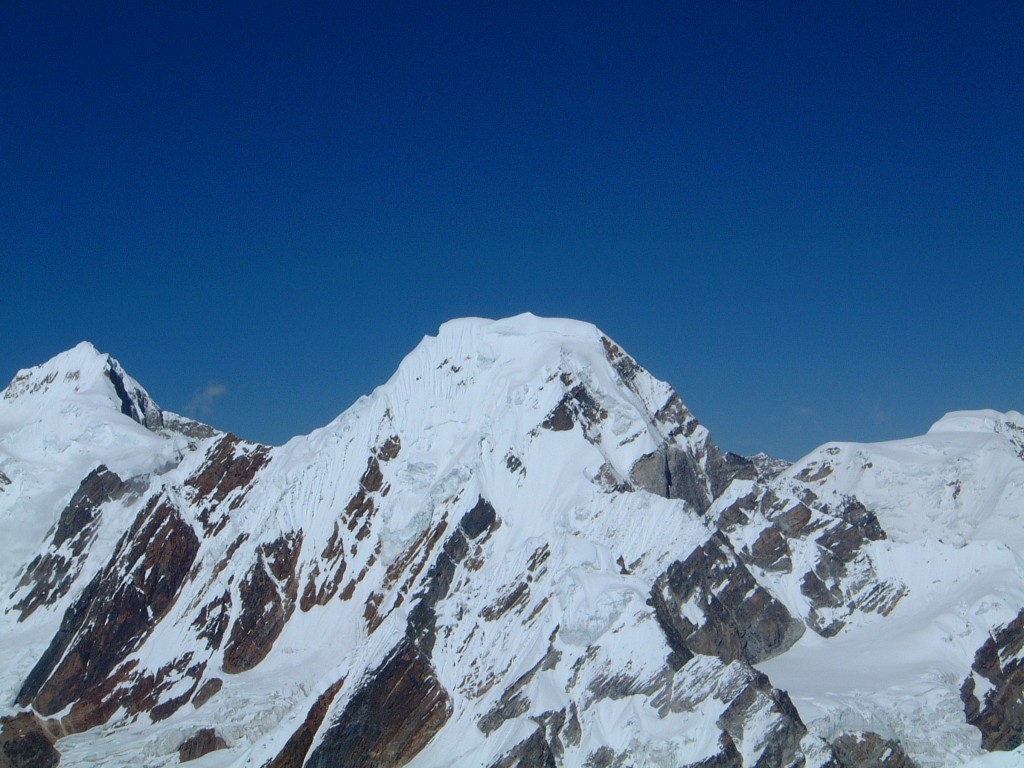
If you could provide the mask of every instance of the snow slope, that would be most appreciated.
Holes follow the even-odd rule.
[[[777,491],[802,494],[809,490],[835,505],[845,498],[857,498],[876,514],[889,539],[875,544],[879,575],[906,584],[908,592],[885,620],[865,614],[857,625],[831,640],[808,634],[790,653],[762,665],[775,683],[788,690],[813,731],[827,738],[841,729],[865,728],[900,738],[923,765],[957,765],[978,754],[977,730],[966,724],[959,691],[978,649],[994,629],[1011,621],[1024,603],[1024,416],[1017,412],[974,411],[949,413],[921,437],[875,444],[834,443],[823,446],[792,466],[776,481]]]

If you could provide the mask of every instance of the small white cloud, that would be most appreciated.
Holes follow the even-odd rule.
[[[213,413],[215,401],[217,400],[227,392],[226,386],[220,382],[210,381],[202,388],[196,391],[192,399],[184,408],[185,414],[191,417],[202,416],[206,417]]]
[[[878,402],[862,393],[860,397],[861,404],[868,412],[873,422],[877,425],[885,423],[888,415]]]
[[[812,407],[806,406],[799,406],[794,409],[797,416],[804,417],[809,417],[815,415],[815,411]]]

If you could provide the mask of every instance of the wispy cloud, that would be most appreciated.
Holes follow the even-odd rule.
[[[184,408],[185,414],[191,417],[201,416],[206,417],[213,413],[215,402],[228,391],[226,387],[222,382],[210,381],[202,388],[197,390],[191,400]]]
[[[888,414],[881,406],[878,402],[862,393],[860,397],[861,404],[869,413],[871,418],[876,425],[886,422]]]
[[[809,417],[815,415],[815,410],[811,407],[805,405],[794,408],[794,411],[797,416],[804,417]]]

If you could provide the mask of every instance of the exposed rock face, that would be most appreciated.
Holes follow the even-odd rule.
[[[256,472],[266,463],[268,450],[265,446],[254,446],[247,450],[244,444],[236,436],[229,434],[224,437],[211,448],[207,454],[206,460],[199,471],[186,480],[186,484],[197,491],[193,501],[200,502],[209,499],[210,502],[219,503],[223,501],[236,490],[245,489],[252,480]]]
[[[0,768],[55,768],[60,763],[60,754],[54,746],[55,739],[33,713],[25,712],[17,715],[0,719]]]
[[[410,613],[407,625],[407,637],[428,656],[432,653],[436,639],[436,604],[448,594],[457,566],[465,558],[468,548],[466,537],[462,530],[457,530],[446,542],[441,552],[427,573],[424,588],[417,603]],[[487,503],[481,499],[478,505]]]
[[[71,540],[70,547],[78,555],[86,547],[82,534],[87,525],[93,521],[96,511],[102,504],[118,498],[125,493],[126,487],[122,480],[114,473],[109,471],[104,465],[100,465],[86,477],[62,513],[53,537],[52,544],[54,548],[59,548],[67,541]]]
[[[538,728],[533,734],[518,744],[502,758],[492,764],[491,768],[555,768],[559,765],[545,737],[543,728]]]
[[[125,682],[122,703],[130,713],[149,712],[151,720],[155,722],[168,718],[188,702],[198,688],[206,668],[206,661],[193,662],[194,653],[189,651],[151,672],[133,670],[134,665],[131,661],[118,671],[123,675],[132,669]],[[120,697],[122,691],[115,691],[108,701],[112,703]]]
[[[17,588],[29,590],[13,607],[21,612],[20,621],[26,620],[39,606],[52,604],[67,593],[80,570],[86,551],[96,532],[96,519],[103,504],[118,499],[126,493],[127,487],[121,478],[101,465],[88,474],[61,514],[47,552],[36,557],[29,565]]]
[[[592,427],[608,417],[608,413],[596,400],[583,384],[574,382],[570,375],[562,373],[562,382],[568,389],[560,401],[540,425],[544,428],[554,431],[569,431],[579,422],[582,426],[585,434],[589,433]]]
[[[803,760],[800,744],[807,731],[795,707],[787,694],[773,687],[767,676],[754,670],[748,685],[734,697],[726,710],[718,720],[718,725],[729,738],[727,743],[734,744],[750,737],[748,730],[757,729],[755,740],[763,749],[755,764],[755,768],[774,768],[778,766],[799,765]],[[725,758],[729,760],[729,750],[725,749]],[[762,723],[770,723],[766,729]]]
[[[246,443],[232,434],[227,434],[210,448],[200,469],[184,482],[192,491],[190,501],[201,507],[198,517],[207,536],[218,534],[227,523],[229,511],[241,506],[256,474],[268,461],[269,449],[265,446]],[[220,509],[221,503],[228,500],[227,509]]]
[[[723,731],[719,741],[721,748],[718,753],[702,761],[685,766],[685,768],[743,768],[743,759],[731,737]]]
[[[678,498],[686,501],[699,511],[706,510],[711,500],[709,491],[695,459],[686,452],[670,445],[663,450],[646,455],[637,461],[631,469],[630,480],[639,487],[666,498]]]
[[[328,768],[339,764],[351,768],[398,768],[418,754],[448,720],[452,713],[452,701],[438,679],[429,659],[410,642],[402,642],[350,699],[343,712],[326,730],[322,739],[305,764],[307,768]]]
[[[831,743],[836,768],[914,768],[914,764],[897,741],[885,739],[873,732],[844,733]]]
[[[800,591],[810,600],[812,608],[807,617],[809,625],[817,632],[826,637],[834,636],[844,627],[846,617],[854,610],[873,611],[887,616],[906,592],[901,584],[883,582],[873,579],[873,566],[863,553],[866,543],[886,537],[874,515],[865,512],[852,523],[844,519],[824,519],[822,532],[815,537],[818,556],[814,569],[804,573]],[[863,506],[855,502],[850,506],[863,511]]]
[[[164,425],[161,411],[142,388],[127,377],[120,365],[108,357],[106,375],[110,381],[120,401],[121,412],[147,428],[153,430],[158,429]]]
[[[104,721],[122,703],[107,699],[117,681],[112,676],[118,666],[145,638],[174,602],[198,551],[199,541],[191,527],[183,521],[170,501],[155,496],[122,538],[110,562],[90,583],[66,614],[59,630],[44,655],[32,670],[18,695],[18,703],[31,706],[44,715],[53,714],[74,703],[69,727],[83,729]]]
[[[180,763],[188,762],[199,758],[211,752],[227,748],[228,744],[213,728],[203,728],[180,744],[178,749]]]
[[[265,658],[294,610],[298,589],[295,569],[302,542],[302,532],[294,532],[262,546],[258,549],[258,562],[252,566],[240,588],[241,614],[233,625],[224,652],[223,670],[230,674],[236,674],[253,668]]]
[[[788,572],[792,570],[791,552],[785,537],[779,528],[773,524],[762,530],[754,544],[750,549],[750,558],[753,563],[766,570]]]
[[[785,651],[797,641],[804,631],[804,624],[789,614],[786,608],[758,583],[736,556],[728,542],[722,535],[716,534],[690,554],[686,560],[673,563],[654,585],[650,598],[659,622],[671,646],[684,662],[694,654],[718,656],[725,664],[740,658],[752,664],[765,660]]]
[[[530,702],[524,691],[540,672],[554,669],[562,655],[553,647],[557,631],[549,637],[547,652],[534,664],[505,689],[500,698],[490,710],[478,721],[477,726],[483,733],[490,734],[510,719],[522,716],[529,710]]]
[[[662,437],[662,443],[657,450],[639,458],[630,469],[629,479],[634,485],[666,498],[683,499],[700,512],[704,512],[714,497],[736,477],[753,477],[757,472],[748,460],[731,454],[724,459],[704,428],[673,391],[653,416],[652,425]],[[626,387],[642,397],[647,373],[637,362],[607,337],[601,337],[606,357]]]
[[[309,711],[303,723],[291,736],[276,757],[267,764],[264,768],[300,768],[303,764],[315,737],[334,699],[345,682],[343,678],[333,684],[319,696]]]
[[[674,442],[670,439],[679,436],[691,438],[700,425],[675,395],[669,402],[657,416],[668,428],[668,438],[659,450],[641,457],[631,468],[630,478],[634,485],[666,498],[683,499],[699,512],[704,513],[713,501],[734,479],[756,479],[758,469],[750,460],[733,453],[722,454],[708,436],[697,442],[696,446]]]
[[[223,681],[219,678],[214,677],[207,680],[199,689],[195,694],[192,701],[194,708],[198,709],[217,694],[221,689],[223,685]]]
[[[791,462],[773,457],[765,453],[761,452],[745,458],[755,466],[759,478],[766,481],[772,480],[791,466]]]
[[[874,612],[887,616],[906,592],[904,585],[894,580],[879,579],[868,551],[870,542],[886,540],[886,534],[875,515],[856,499],[845,497],[840,505],[833,506],[808,497],[802,501],[789,492],[779,496],[773,489],[762,487],[734,499],[729,505],[716,504],[713,511],[718,529],[734,544],[736,553],[744,563],[770,572],[791,573],[794,567],[793,551],[803,550],[803,568],[811,567],[798,576],[799,591],[807,601],[803,621],[818,634],[829,638],[841,632],[853,612]],[[761,531],[751,543],[750,530]]]
[[[967,722],[981,730],[983,747],[988,750],[1012,750],[1024,743],[1024,609],[1015,619],[995,633],[977,650],[971,674],[964,681],[961,691]],[[979,701],[977,691],[987,689]]]

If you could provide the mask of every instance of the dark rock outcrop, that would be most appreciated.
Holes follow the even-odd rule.
[[[835,765],[839,768],[914,768],[914,764],[898,742],[893,740],[888,740],[873,732],[843,733],[831,743]]]
[[[766,570],[788,572],[792,569],[791,552],[786,539],[778,527],[772,524],[762,531],[750,550],[750,558],[753,563]]]
[[[708,437],[704,442],[688,449],[668,440],[657,450],[638,459],[630,470],[630,480],[635,486],[664,497],[684,500],[700,513],[706,512],[711,503],[735,479],[757,479],[757,470],[754,464],[743,457],[730,453],[723,455]],[[669,432],[670,438],[678,434],[690,435],[697,428],[698,422],[679,401],[674,393],[668,404],[659,413],[669,425],[676,422]]]
[[[643,456],[632,467],[630,473],[630,481],[638,487],[666,498],[681,499],[687,502],[699,512],[706,511],[711,502],[711,494],[703,472],[692,455],[674,445],[668,445],[662,449]]]
[[[151,500],[119,542],[111,560],[94,578],[65,614],[58,632],[23,684],[16,700],[23,705],[31,705],[42,714],[51,715],[71,704],[75,705],[66,724],[74,730],[81,730],[105,721],[123,702],[106,699],[118,681],[112,675],[125,658],[140,645],[173,604],[200,548],[198,537],[169,501],[158,496]]]
[[[891,612],[906,592],[906,587],[896,579],[879,578],[872,559],[870,543],[888,538],[876,515],[855,497],[844,497],[834,506],[807,495],[801,500],[784,491],[779,497],[774,489],[756,486],[717,512],[716,525],[721,533],[732,542],[735,551],[745,564],[768,572],[791,573],[794,563],[793,552],[799,549],[813,554],[812,569],[797,575],[801,593],[808,601],[802,621],[821,636],[831,637],[842,631],[849,616],[855,612],[874,612],[884,616]],[[750,542],[751,526],[759,528],[758,538]]]
[[[470,542],[495,529],[499,523],[493,506],[482,497],[478,497],[476,504],[462,516],[459,526],[445,542],[440,552],[428,570],[420,592],[416,596],[417,602],[409,614],[406,635],[427,656],[431,655],[436,639],[436,605],[447,596],[455,575],[456,569],[466,556],[470,547]]]
[[[609,415],[582,383],[573,384],[573,379],[569,373],[562,373],[561,379],[567,390],[559,402],[540,425],[544,428],[553,431],[569,431],[579,422],[592,442],[598,438],[589,431],[593,426],[605,420]]]
[[[685,766],[685,768],[743,768],[743,760],[732,739],[724,730],[719,738],[720,751],[714,755],[702,761]]]
[[[554,644],[557,633],[557,627],[550,636],[546,653],[528,670],[506,689],[498,701],[479,721],[477,725],[482,733],[489,735],[508,720],[520,716],[528,711],[530,702],[524,691],[540,671],[553,670],[561,658],[561,653],[555,649]]]
[[[298,589],[296,566],[303,538],[301,532],[292,532],[257,548],[258,560],[250,569],[240,587],[241,612],[232,626],[224,651],[223,670],[231,675],[252,669],[267,656],[294,610]]]
[[[192,701],[194,708],[198,709],[202,706],[220,691],[223,686],[223,681],[219,678],[214,677],[207,680],[199,689],[194,696]]]
[[[784,652],[796,642],[804,631],[804,624],[790,615],[785,606],[759,585],[734,552],[722,534],[717,533],[693,551],[686,560],[673,562],[652,588],[650,601],[669,645],[679,657],[677,663],[685,662],[692,654],[715,655],[726,663],[739,659],[754,664]],[[696,623],[686,616],[699,614],[703,619]],[[685,604],[690,604],[691,611],[684,611]]]
[[[198,517],[207,536],[217,535],[227,523],[228,512],[239,507],[243,501],[257,473],[269,460],[269,449],[265,446],[248,443],[231,434],[227,434],[208,450],[203,466],[185,481],[185,485],[192,489],[192,502],[201,507]],[[229,496],[233,497],[225,510],[220,510],[220,506]]]
[[[112,472],[104,465],[100,465],[86,476],[60,516],[52,541],[52,546],[57,549],[67,541],[72,540],[70,547],[77,554],[81,552],[80,540],[83,529],[92,522],[100,506],[107,502],[121,498],[128,488],[118,475]]]
[[[537,728],[531,735],[511,749],[506,755],[492,764],[489,768],[555,768],[558,764],[550,746],[547,741],[543,729]]]
[[[157,405],[150,400],[146,392],[136,385],[129,385],[124,372],[109,356],[105,374],[112,385],[119,399],[121,413],[131,418],[152,431],[163,427],[163,420],[161,411]]]
[[[304,721],[290,737],[276,757],[264,766],[264,768],[301,768],[316,735],[321,726],[326,715],[338,692],[345,682],[345,677],[334,683],[318,697],[310,709]]]
[[[965,679],[960,690],[967,722],[979,729],[982,735],[982,747],[987,750],[1014,750],[1024,742],[1024,609],[1013,620],[993,634],[976,652],[971,675]],[[977,695],[978,677],[987,680],[988,688],[981,701]]]
[[[407,637],[428,657],[432,653],[436,638],[436,604],[447,596],[457,566],[466,555],[468,544],[462,531],[458,530],[446,541],[442,550],[427,572],[423,590],[418,596],[418,602],[410,612],[407,624]]]
[[[24,712],[13,716],[0,718],[0,768],[55,768],[60,763],[60,754],[53,744],[55,740],[36,715],[30,712]]]
[[[127,492],[127,486],[118,475],[108,470],[106,466],[100,465],[87,475],[59,517],[48,551],[33,559],[19,583],[18,590],[32,587],[13,607],[21,613],[18,621],[23,621],[42,605],[51,605],[66,594],[80,571],[89,544],[95,536],[97,521],[103,504],[119,499]]]
[[[112,701],[120,698],[127,711],[131,713],[149,712],[151,720],[155,722],[169,717],[188,702],[199,686],[206,668],[206,661],[193,662],[194,653],[190,651],[165,664],[154,672],[133,673],[130,678],[130,686],[119,691],[117,696],[111,697]],[[163,698],[175,689],[179,691],[176,695]],[[187,686],[183,691],[182,684]]]
[[[180,763],[188,762],[199,758],[211,752],[227,748],[229,744],[212,728],[203,728],[181,743],[178,748]]]
[[[327,768],[343,764],[347,768],[398,768],[418,754],[450,718],[452,711],[451,699],[439,680],[429,659],[412,643],[406,639],[391,654],[369,677],[349,701],[341,715],[326,729],[319,744],[306,761],[306,768]]]
[[[807,731],[795,707],[786,692],[774,687],[766,675],[755,670],[748,685],[733,698],[728,707],[718,720],[718,725],[729,738],[730,743],[743,742],[745,725],[750,722],[764,722],[770,718],[771,725],[767,734],[763,734],[763,749],[753,768],[774,768],[801,764],[804,759],[799,746]]]
[[[480,496],[473,508],[462,517],[460,526],[465,535],[470,539],[475,539],[486,531],[495,529],[497,517],[493,506]]]

